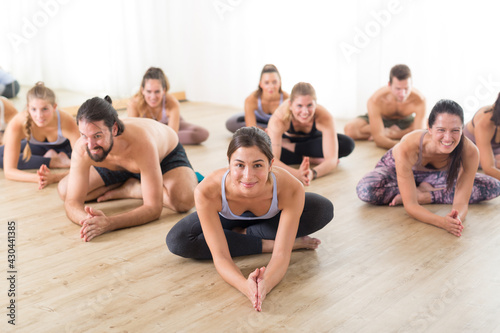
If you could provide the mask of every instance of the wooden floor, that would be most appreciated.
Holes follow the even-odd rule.
[[[497,215],[500,210],[500,199],[471,206],[462,237],[458,239],[445,231],[410,219],[402,207],[371,206],[360,201],[356,196],[355,187],[360,178],[373,167],[385,151],[368,142],[358,142],[353,154],[343,159],[335,173],[315,181],[307,190],[330,198],[335,205],[335,216],[332,222],[314,235],[323,242],[317,251],[294,251],[286,277],[268,296],[263,305],[263,313],[256,313],[247,299],[221,279],[210,261],[187,260],[170,254],[165,244],[165,235],[182,216],[165,209],[160,220],[142,226],[110,232],[86,244],[79,239],[79,227],[69,221],[54,185],[39,192],[35,184],[7,181],[0,171],[0,209],[2,220],[0,231],[1,256],[0,267],[7,277],[7,221],[16,221],[16,278],[16,331],[21,332],[500,332],[500,224]],[[226,166],[226,148],[231,136],[224,125],[226,119],[239,109],[212,104],[188,102],[182,103],[181,111],[186,120],[209,127],[211,137],[202,146],[185,146],[195,170],[205,175],[217,168]],[[7,323],[9,282],[3,277],[0,281],[0,332],[15,331]],[[109,215],[141,204],[139,200],[122,200],[92,205]],[[266,265],[270,255],[259,255],[234,259],[246,276],[255,267]],[[434,205],[428,208],[442,215],[448,212],[450,206]],[[337,121],[337,127],[342,130],[343,122]]]

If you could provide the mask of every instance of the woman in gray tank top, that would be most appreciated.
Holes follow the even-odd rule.
[[[254,127],[243,127],[235,133],[228,149],[229,168],[220,169],[211,174],[200,183],[195,192],[195,200],[197,211],[180,220],[168,233],[166,241],[171,252],[187,258],[212,259],[218,272],[224,280],[248,297],[257,311],[262,311],[262,302],[270,291],[280,282],[287,270],[292,249],[315,249],[320,245],[320,240],[307,236],[328,224],[333,217],[333,205],[328,199],[313,193],[305,193],[304,188],[298,180],[282,168],[274,167],[270,140],[265,132]],[[272,253],[271,259],[266,267],[257,268],[246,278],[231,258],[237,256],[265,253]]]
[[[70,168],[70,157],[73,145],[80,136],[76,123],[72,116],[65,112],[57,109],[54,92],[45,86],[43,82],[39,82],[27,92],[27,110],[18,113],[9,123],[5,132],[4,139],[5,146],[0,146],[0,165],[4,170],[6,179],[12,180],[38,183],[40,189],[63,178],[68,173],[51,173],[50,168]],[[25,169],[38,169],[37,173],[26,172]]]

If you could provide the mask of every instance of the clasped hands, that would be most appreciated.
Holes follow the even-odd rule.
[[[95,237],[107,232],[110,225],[109,219],[102,211],[93,209],[93,208],[85,205],[85,211],[87,214],[86,218],[82,219],[79,223],[82,227],[80,231],[80,237],[86,242],[90,241]]]
[[[264,277],[266,267],[256,268],[252,273],[250,273],[247,280],[248,290],[248,297],[251,301],[255,310],[260,312],[262,309],[262,303],[266,297],[267,291],[266,285]]]

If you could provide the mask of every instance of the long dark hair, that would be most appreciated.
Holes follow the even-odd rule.
[[[451,100],[443,99],[436,103],[431,112],[428,119],[428,124],[429,128],[432,128],[438,115],[445,113],[458,116],[460,118],[462,125],[462,129],[464,122],[464,115],[462,107],[457,103]],[[460,141],[457,146],[450,154],[448,158],[449,160],[447,176],[447,189],[450,190],[458,176],[458,174],[463,163],[462,159],[463,147],[465,138],[462,130]]]
[[[76,119],[77,125],[82,119],[88,122],[95,122],[103,120],[106,126],[111,131],[114,124],[116,123],[118,128],[116,136],[119,136],[123,132],[125,127],[123,123],[119,118],[116,110],[112,105],[112,99],[107,95],[104,99],[97,97],[89,99],[81,105],[77,113]]]
[[[248,148],[256,146],[268,159],[270,163],[273,158],[273,156],[270,137],[262,130],[256,127],[244,127],[239,129],[235,132],[231,141],[228,147],[227,156],[229,161],[234,152],[238,149],[242,147]]]

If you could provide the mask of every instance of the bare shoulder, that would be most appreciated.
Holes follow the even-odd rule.
[[[411,93],[410,97],[413,103],[418,105],[426,103],[425,102],[425,98],[423,94],[417,89],[413,87],[411,89]]]
[[[495,126],[494,124],[491,120],[492,113],[485,112],[492,109],[492,106],[486,106],[481,108],[476,112],[476,113],[473,118],[474,120],[474,124],[476,128],[486,129],[493,128],[494,130]]]
[[[166,107],[170,109],[171,108],[178,107],[180,104],[178,100],[172,94],[168,93],[166,93],[165,96]]]
[[[59,110],[62,122],[64,123],[73,125],[74,123],[76,126],[76,121],[74,117],[65,111],[63,110]]]
[[[464,160],[476,158],[479,158],[479,150],[475,144],[469,139],[463,135],[462,139],[464,140],[464,146],[463,150]]]
[[[251,94],[246,97],[245,102],[246,103],[257,103],[258,98],[257,95],[257,91],[253,91]]]
[[[23,111],[16,114],[10,121],[7,125],[4,136],[3,141],[4,144],[8,142],[13,143],[11,142],[20,141],[25,137],[25,126],[27,115],[27,111]]]
[[[333,120],[333,116],[331,114],[326,108],[321,105],[318,104],[316,110],[317,120],[320,121],[329,121]]]
[[[289,196],[294,194],[298,192],[300,193],[305,191],[304,187],[300,181],[289,172],[283,168],[277,166],[273,166],[272,171],[276,178],[278,192],[278,196],[282,195],[285,196]]]
[[[201,181],[195,189],[195,200],[198,202],[203,201],[207,201],[217,200],[213,202],[220,202],[221,192],[221,184],[224,173],[227,171],[227,168],[223,168],[215,171],[210,174]]]
[[[368,103],[378,104],[384,101],[385,101],[386,98],[389,93],[390,95],[390,90],[389,86],[383,86],[374,92],[370,98],[369,97]]]
[[[290,101],[291,100],[287,99],[283,101],[273,114],[272,118],[278,119],[282,121],[286,118],[289,111],[290,105]]]
[[[282,90],[284,100],[289,99],[289,94],[287,92],[283,91]]]
[[[394,146],[393,151],[394,157],[407,160],[413,164],[417,160],[420,147],[420,140],[423,134],[427,130],[415,130],[403,136],[399,143]]]
[[[136,108],[138,103],[139,99],[137,95],[137,94],[128,99],[127,106],[129,107]]]
[[[77,160],[79,161],[87,159],[90,164],[90,159],[87,153],[86,148],[86,142],[84,138],[83,137],[79,137],[76,141],[72,151],[71,159],[73,160]]]

